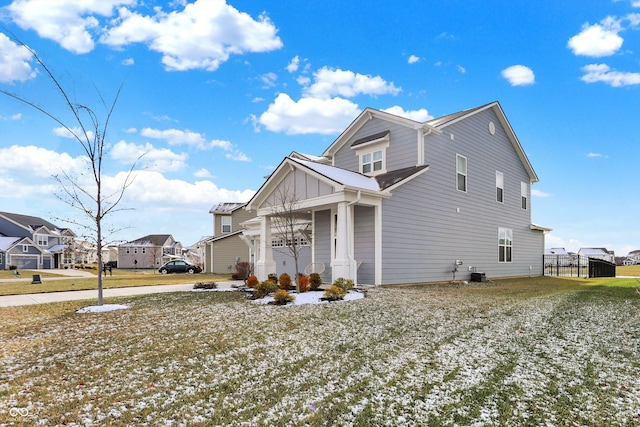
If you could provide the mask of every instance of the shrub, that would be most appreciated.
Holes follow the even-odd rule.
[[[258,284],[259,283],[257,278],[255,275],[251,275],[247,278],[246,283],[246,285],[251,288],[256,288],[256,287]]]
[[[237,274],[239,273],[233,273],[231,277],[232,280],[241,280],[239,275]]]
[[[309,280],[306,275],[302,274],[299,274],[298,279],[298,284],[300,293],[304,292],[308,292],[310,289],[310,285]]]
[[[353,288],[354,284],[353,280],[349,279],[339,278],[334,281],[333,285],[338,287],[342,289],[344,291],[345,295]]]
[[[324,299],[329,301],[333,301],[342,300],[346,294],[343,290],[343,289],[337,286],[333,285],[331,285],[326,288],[324,292]]]
[[[294,296],[289,294],[287,290],[281,289],[280,289],[275,292],[274,299],[275,304],[280,305],[285,305],[289,302],[292,302],[295,298]]]
[[[237,278],[236,280],[246,280],[253,272],[253,265],[250,263],[246,261],[238,261],[235,266]]]
[[[269,273],[271,274],[268,274],[268,280],[270,280],[274,282],[274,283],[278,283],[278,278],[277,274],[273,273]]]
[[[215,289],[217,288],[217,284],[214,282],[197,282],[196,284],[195,282],[193,289],[201,289],[208,290]]]
[[[284,273],[280,275],[279,280],[280,289],[289,291],[292,288],[290,276],[286,273]]]
[[[270,280],[265,281],[261,282],[256,286],[254,293],[254,298],[262,298],[273,292],[276,292],[278,289],[278,285],[274,282]]]
[[[9,265],[9,270],[17,270],[17,266],[15,265]]]
[[[316,273],[311,273],[309,277],[309,282],[311,290],[316,290],[321,286],[322,282],[322,280],[320,274]]]

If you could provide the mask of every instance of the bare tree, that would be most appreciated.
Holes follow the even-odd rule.
[[[295,191],[287,185],[281,185],[274,193],[275,203],[272,223],[278,236],[280,236],[283,240],[285,251],[289,253],[294,260],[295,268],[295,277],[296,291],[300,293],[299,276],[300,272],[299,267],[299,261],[302,249],[301,240],[302,235],[300,231],[301,221],[300,201],[296,196]]]
[[[56,195],[61,201],[78,210],[86,219],[81,221],[60,218],[66,222],[77,225],[89,233],[85,236],[94,241],[97,247],[98,267],[98,305],[103,305],[103,287],[101,271],[103,267],[102,250],[106,235],[118,230],[105,230],[103,222],[106,216],[122,209],[117,207],[123,198],[125,191],[133,182],[133,171],[140,157],[136,160],[127,173],[123,182],[114,190],[107,192],[103,184],[103,165],[105,150],[107,146],[107,129],[123,86],[119,86],[112,102],[108,105],[98,90],[98,94],[104,111],[104,120],[100,120],[99,115],[89,106],[73,101],[60,82],[35,51],[20,40],[13,37],[16,43],[26,49],[45,73],[62,99],[63,104],[72,115],[71,123],[67,123],[52,112],[34,102],[14,93],[1,89],[0,92],[25,104],[41,112],[63,127],[81,146],[88,160],[87,169],[90,175],[89,184],[84,183],[74,172],[62,171],[52,177],[60,184],[60,192]]]

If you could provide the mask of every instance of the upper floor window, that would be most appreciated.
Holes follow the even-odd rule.
[[[27,245],[22,245],[22,249],[24,253],[27,253],[29,250],[29,246]]]
[[[512,262],[512,251],[513,243],[512,230],[504,228],[499,228],[499,242],[498,246],[499,254],[499,262]]]
[[[457,190],[465,192],[467,191],[467,161],[466,157],[460,155],[456,155],[456,161],[457,183]]]
[[[389,140],[390,132],[388,130],[359,139],[353,142],[350,148],[354,150],[359,159],[359,170],[362,174],[371,175],[378,175],[386,172],[386,150],[389,145],[390,139]]]
[[[230,233],[232,230],[232,220],[231,216],[221,216],[221,232],[224,233]]]
[[[521,203],[522,209],[526,210],[528,207],[528,184],[525,182],[521,182]]]
[[[125,250],[126,254],[130,254],[130,249],[128,246]]]
[[[361,156],[361,172],[364,174],[369,174],[373,172],[378,172],[383,170],[383,150],[378,150],[371,153],[366,153]]]
[[[504,177],[503,173],[499,172],[496,171],[496,201],[502,203],[504,202]]]
[[[36,235],[36,241],[37,245],[42,246],[48,246],[48,236],[44,235]]]

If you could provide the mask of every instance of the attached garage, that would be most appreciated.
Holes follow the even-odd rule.
[[[13,255],[11,258],[11,263],[17,266],[18,269],[38,269],[38,262],[39,256],[27,255]]]

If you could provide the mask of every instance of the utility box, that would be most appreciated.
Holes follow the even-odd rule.
[[[471,274],[471,279],[469,279],[473,282],[485,282],[486,280],[486,276],[484,272],[474,272],[472,273]]]
[[[33,278],[31,283],[34,284],[42,284],[41,277],[41,275],[39,274],[33,274]]]

